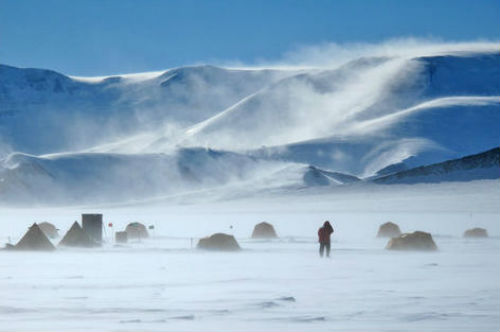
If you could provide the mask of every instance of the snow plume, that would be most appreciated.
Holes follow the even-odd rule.
[[[500,52],[500,41],[491,41],[483,40],[464,42],[455,42],[433,39],[411,38],[403,38],[391,39],[378,43],[367,43],[363,42],[353,43],[335,43],[329,42],[313,45],[305,45],[297,46],[293,49],[286,52],[279,60],[261,60],[255,63],[255,67],[260,68],[274,68],[289,69],[312,68],[333,68],[358,58],[369,57],[395,57],[410,58],[434,56]],[[236,67],[246,67],[243,65],[232,64]]]
[[[344,136],[359,118],[371,116],[366,112],[379,110],[404,102],[390,92],[395,84],[403,85],[405,80],[419,69],[418,63],[397,59],[381,61],[377,60],[350,64],[336,69],[295,75],[244,99],[214,117],[199,124],[187,131],[186,144],[206,146],[225,149],[248,149],[257,148],[263,145],[279,145],[331,136]]]
[[[452,97],[438,98],[415,105],[406,109],[373,119],[359,122],[351,128],[352,133],[367,134],[379,130],[387,128],[396,123],[403,118],[414,113],[422,111],[438,109],[442,108],[445,109],[449,107],[454,107],[458,109],[469,107],[494,106],[500,104],[500,96],[493,97],[473,96],[471,97]]]
[[[185,198],[195,194],[201,200],[211,200],[216,198],[214,189],[220,190],[220,195],[234,195],[234,189],[251,193],[274,185],[278,187],[285,185],[301,185],[302,175],[301,171],[302,165],[294,165],[292,170],[281,174],[283,170],[290,168],[290,163],[267,161],[229,152],[220,152],[207,149],[179,149],[169,154],[144,154],[82,153],[54,154],[41,157],[15,153],[0,162],[0,202],[7,202],[11,204],[21,201],[36,204],[67,204],[140,202],[161,199],[175,199],[181,201]]]
[[[182,143],[191,146],[206,146],[223,149],[254,149],[263,146],[275,146],[328,137],[360,137],[368,133],[389,134],[389,128],[374,125],[383,121],[377,119],[393,118],[398,113],[401,120],[408,110],[418,111],[427,108],[460,105],[466,100],[479,100],[485,94],[499,94],[496,72],[491,63],[498,62],[499,44],[492,42],[446,42],[411,39],[399,39],[377,44],[328,44],[300,48],[285,55],[282,60],[263,64],[257,68],[283,68],[299,71],[278,82],[240,100],[215,116],[188,129]],[[485,65],[481,55],[488,56],[494,54],[497,58]],[[451,56],[466,60],[446,60],[444,56]],[[456,97],[451,99],[433,100],[432,97]],[[476,106],[480,104],[466,102],[467,105]],[[465,94],[462,99],[456,95]],[[442,100],[446,100],[446,105],[442,105]]]
[[[441,55],[498,52],[500,48],[496,42],[446,42],[406,38],[386,41],[379,44],[337,44],[329,43],[298,48],[285,54],[281,60],[262,62],[260,66],[246,67],[242,70],[222,68],[206,65],[183,67],[160,72],[103,77],[92,80],[68,77],[54,72],[41,70],[17,70],[23,74],[15,75],[12,68],[1,75],[0,84],[5,81],[10,96],[19,96],[4,104],[13,115],[0,124],[6,144],[12,145],[12,150],[34,154],[41,154],[76,151],[134,153],[141,152],[167,152],[179,145],[243,150],[263,146],[280,145],[330,136],[345,136],[350,134],[358,121],[374,118],[414,106],[418,103],[428,101],[421,93],[428,83],[428,67],[435,64],[426,63],[422,57]],[[37,89],[25,89],[35,84]],[[11,89],[16,83],[20,89]],[[453,96],[463,94],[452,91]]]

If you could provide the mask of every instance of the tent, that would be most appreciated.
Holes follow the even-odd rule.
[[[45,234],[35,222],[27,232],[16,245],[10,248],[17,250],[55,250],[54,245],[50,241]]]
[[[136,239],[147,238],[149,235],[145,225],[138,222],[132,222],[127,225],[125,231],[127,234],[129,239]]]
[[[222,233],[217,233],[208,237],[202,238],[198,241],[197,248],[200,249],[210,250],[229,251],[236,251],[241,249],[239,245],[234,236]]]
[[[72,226],[67,232],[61,241],[60,240],[59,246],[82,247],[95,247],[100,245],[92,239],[83,229],[78,223],[79,222],[75,221]]]
[[[277,238],[277,235],[273,225],[266,222],[261,222],[255,226],[252,234],[252,238]]]
[[[377,235],[377,237],[390,237],[388,238],[396,237],[400,236],[402,234],[400,229],[398,225],[389,221],[381,225],[380,226]]]
[[[58,231],[56,227],[52,224],[48,222],[42,222],[39,224],[38,225],[48,238],[55,238],[59,237]]]

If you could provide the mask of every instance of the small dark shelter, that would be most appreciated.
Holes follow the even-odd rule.
[[[197,249],[213,250],[220,251],[237,251],[241,249],[239,245],[234,236],[222,233],[217,233],[208,237],[202,238],[199,241],[197,245]]]
[[[82,214],[82,228],[95,242],[100,243],[102,242],[103,214]]]
[[[99,244],[90,237],[83,229],[78,223],[79,222],[75,221],[72,226],[67,232],[61,241],[60,240],[59,246],[78,247],[86,247],[86,248],[99,246]]]
[[[430,233],[420,231],[416,231],[412,233],[404,233],[398,237],[394,237],[390,239],[386,246],[386,249],[393,250],[414,250],[433,251],[438,249]]]
[[[128,233],[124,231],[120,231],[122,232],[116,232],[115,235],[115,242],[118,243],[127,243],[128,239]]]
[[[380,226],[377,235],[377,237],[388,237],[392,238],[393,237],[397,237],[401,235],[401,231],[398,225],[389,221],[381,225]]]
[[[477,228],[475,228],[469,229],[464,232],[463,237],[468,238],[484,238],[488,237],[487,229],[475,227]]]
[[[277,238],[277,235],[275,230],[272,224],[265,222],[261,222],[255,226],[252,234],[252,238],[258,238],[260,239],[265,238],[269,239],[270,238]]]

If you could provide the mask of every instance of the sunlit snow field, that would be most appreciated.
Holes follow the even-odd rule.
[[[166,201],[117,207],[27,208],[2,208],[0,216],[0,241],[15,243],[33,222],[46,220],[58,225],[61,236],[82,213],[103,213],[105,223],[112,222],[115,227],[106,229],[106,244],[100,249],[62,249],[49,253],[0,251],[0,330],[73,331],[328,331],[336,330],[369,331],[389,330],[408,331],[497,331],[500,327],[500,183],[496,180],[434,185],[393,186],[374,186],[359,190],[321,191],[286,195],[264,195],[250,199],[197,203]],[[389,220],[395,222],[405,231],[421,230],[431,232],[440,251],[434,252],[392,252],[383,249],[388,240],[375,237],[379,225]],[[216,232],[233,233],[244,250],[234,253],[205,252],[194,249],[197,239]],[[132,220],[156,226],[149,239],[116,247],[112,240],[112,230],[121,230]],[[323,260],[318,257],[316,238],[317,229],[327,218],[334,226],[332,258]],[[280,238],[272,241],[250,240],[253,225],[264,220],[274,224]],[[477,226],[486,228],[491,236],[487,239],[463,239],[464,230]]]

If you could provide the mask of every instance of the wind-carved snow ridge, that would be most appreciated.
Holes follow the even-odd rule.
[[[359,186],[362,180],[483,152],[500,144],[500,49],[496,43],[419,43],[411,40],[369,46],[355,45],[343,50],[337,45],[322,45],[285,58],[289,62],[255,68],[232,69],[205,65],[176,68],[159,72],[119,75],[94,78],[69,77],[49,70],[0,67],[0,200],[40,200],[40,192],[51,190],[50,199],[59,200],[59,196],[74,200],[85,192],[85,199],[124,201],[211,191],[213,197],[248,195],[253,193],[302,191],[306,188]]]
[[[398,121],[404,121],[404,118],[419,112],[435,110],[438,112],[440,108],[444,109],[453,107],[457,109],[457,116],[459,116],[460,108],[471,107],[478,107],[478,111],[481,111],[480,106],[494,106],[500,104],[500,96],[491,97],[475,96],[461,96],[459,97],[452,97],[438,98],[423,102],[417,105],[386,115],[374,119],[363,121],[359,121],[350,128],[350,133],[355,134],[359,133],[363,135],[368,133],[382,130],[393,125],[397,125]]]
[[[246,98],[188,132],[190,136],[184,143],[190,145],[208,145],[215,148],[228,149],[249,149],[267,145],[279,145],[324,137],[333,133],[339,135],[349,130],[349,122],[371,107],[388,92],[388,82],[395,79],[407,64],[403,59],[385,61],[382,65],[368,66],[352,64],[352,68],[342,68],[314,73],[300,74],[283,80],[268,88]]]
[[[101,83],[103,80],[111,78],[120,78],[128,80],[130,82],[138,82],[152,79],[157,77],[163,74],[165,70],[161,71],[156,71],[140,73],[126,74],[121,74],[106,76],[95,76],[91,77],[77,76],[69,76],[72,80],[90,83]]]

